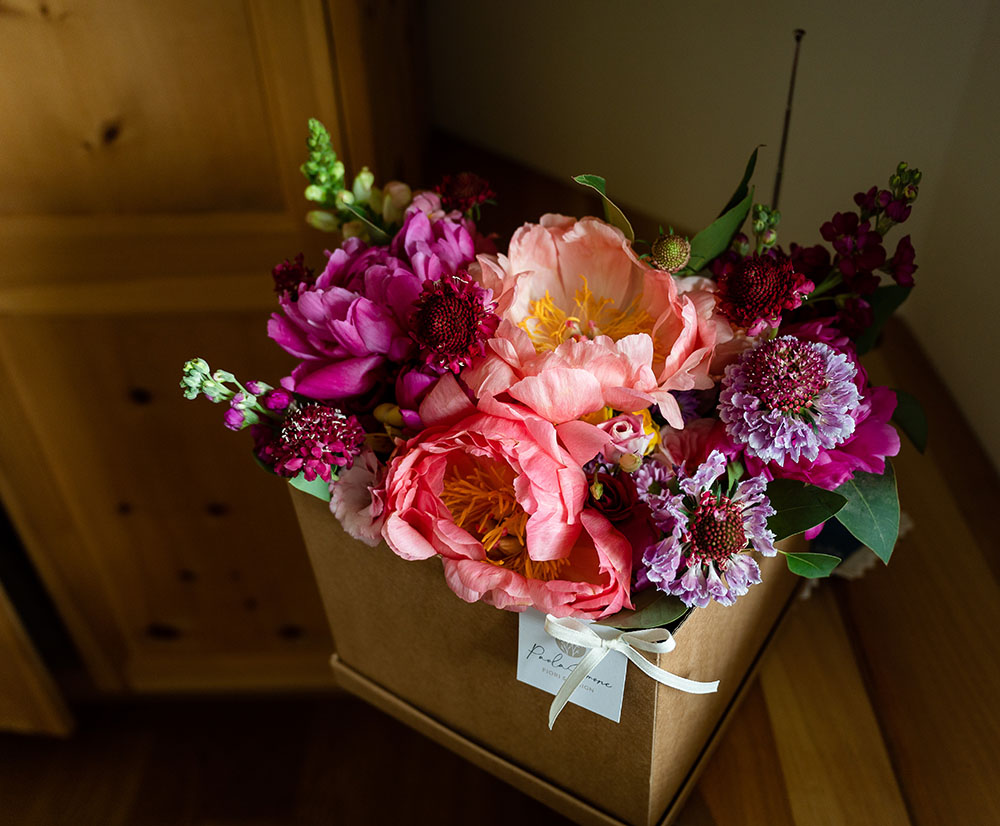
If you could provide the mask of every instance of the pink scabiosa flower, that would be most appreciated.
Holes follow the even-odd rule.
[[[400,445],[388,466],[383,486],[386,517],[382,532],[391,549],[404,559],[442,558],[447,583],[458,596],[469,602],[481,600],[500,608],[517,611],[529,607],[560,616],[599,618],[630,606],[631,545],[603,514],[587,505],[588,481],[582,466],[599,453],[607,437],[595,427],[582,424],[565,431],[520,406],[503,404],[487,397],[474,407],[453,376],[445,373],[421,406],[420,414],[428,426],[415,437]],[[590,428],[589,439],[580,428]]]
[[[860,397],[854,381],[856,366],[847,356],[822,343],[805,341],[792,335],[763,342],[745,352],[736,363],[726,368],[719,405],[719,415],[731,437],[744,446],[747,453],[765,462],[816,460],[821,449],[834,448],[853,434],[856,425],[850,411],[857,406]]]
[[[796,271],[790,259],[763,255],[754,255],[743,260],[740,265],[718,277],[718,299],[719,311],[735,325],[746,329],[749,335],[754,336],[769,327],[776,328],[780,325],[782,311],[795,309],[802,305],[802,297],[816,288],[803,274]]]
[[[775,556],[774,535],[767,527],[766,519],[775,512],[765,494],[766,479],[756,476],[739,483],[730,496],[716,483],[726,471],[727,461],[722,452],[716,451],[691,475],[679,470],[677,493],[666,489],[648,499],[654,520],[666,536],[662,541],[648,549],[643,555],[646,577],[660,590],[679,597],[687,606],[703,607],[713,600],[723,605],[730,605],[752,585],[761,581],[759,566],[747,551],[755,550],[766,556]]]
[[[442,372],[447,371],[457,373],[471,364],[473,358],[484,354],[487,340],[495,333],[499,322],[491,292],[474,282],[464,272],[456,275],[446,275],[436,281],[425,281],[423,292],[417,301],[412,334],[420,349],[421,356],[428,366]]]
[[[284,419],[281,428],[274,437],[258,447],[258,457],[279,476],[290,477],[302,474],[306,481],[313,481],[318,477],[327,482],[333,480],[333,468],[350,468],[363,446],[365,432],[355,417],[346,415],[339,409],[316,403],[309,403],[294,406]]]

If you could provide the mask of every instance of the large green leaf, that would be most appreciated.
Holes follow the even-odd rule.
[[[908,296],[912,288],[895,285],[886,285],[878,288],[866,299],[872,308],[873,322],[856,340],[857,351],[861,354],[868,352],[875,344],[885,324],[889,318]]]
[[[634,231],[630,223],[620,208],[611,201],[606,194],[606,182],[603,177],[591,174],[583,174],[572,177],[575,182],[592,189],[600,195],[603,201],[605,216],[607,222],[620,229],[629,241],[633,242],[635,238]]]
[[[743,177],[733,195],[719,214],[720,217],[741,202],[745,197],[749,190],[749,181],[751,180],[757,160],[759,145],[753,151],[747,163]]]
[[[691,241],[691,257],[683,272],[696,272],[727,249],[733,237],[745,220],[753,201],[753,189],[750,189],[744,198],[736,205],[728,210],[708,227],[697,233]]]
[[[829,491],[791,479],[775,479],[768,484],[766,493],[776,513],[768,519],[768,527],[775,535],[776,539],[781,539],[807,530],[825,521],[836,514],[845,506],[847,500],[837,492]]]
[[[912,442],[919,452],[923,453],[926,449],[928,436],[928,422],[922,406],[918,399],[905,391],[894,390],[897,400],[897,405],[892,418]]]
[[[828,576],[841,561],[839,557],[831,555],[818,553],[785,553],[786,560],[789,570],[800,576],[808,578],[822,578]]]
[[[885,472],[881,475],[860,472],[856,472],[853,479],[838,487],[836,491],[847,499],[847,503],[837,514],[837,519],[862,543],[875,552],[884,563],[888,563],[898,535],[899,523],[899,503],[893,468],[887,459]]]
[[[318,476],[311,481],[307,481],[302,473],[289,479],[289,484],[300,490],[326,502],[330,501],[331,497],[329,485]]]
[[[625,610],[597,622],[599,624],[621,629],[633,630],[660,627],[675,621],[690,609],[677,597],[666,594],[653,587],[639,593],[634,599],[635,610]]]

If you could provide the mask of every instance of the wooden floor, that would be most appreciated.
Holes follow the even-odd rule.
[[[932,446],[923,458],[906,444],[896,463],[903,507],[915,523],[886,569],[880,565],[859,581],[830,581],[792,609],[761,668],[759,675],[676,823],[688,826],[855,824],[1000,825],[1000,653],[996,475],[976,448],[943,391],[926,371],[905,330],[897,327],[869,365],[876,380],[910,389],[928,402]],[[563,819],[360,702],[343,696],[148,701],[78,708],[79,730],[67,741],[0,736],[0,823],[46,826],[95,824],[222,825],[433,823],[440,824],[560,824]]]

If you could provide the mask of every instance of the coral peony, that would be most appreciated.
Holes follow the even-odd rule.
[[[388,466],[383,488],[386,517],[382,533],[392,550],[405,559],[442,558],[447,584],[465,601],[483,600],[499,608],[518,610],[530,607],[560,616],[598,618],[629,607],[632,548],[606,517],[587,504],[588,482],[581,466],[600,452],[607,438],[597,427],[574,421],[568,430],[555,426],[524,408],[485,398],[475,408],[455,380],[448,374],[431,391],[419,412],[429,426],[418,436],[401,445]]]
[[[691,297],[680,292],[673,277],[640,261],[619,229],[595,218],[576,219],[549,213],[537,224],[524,225],[513,235],[507,256],[495,262],[481,262],[484,285],[492,289],[505,318],[524,329],[538,353],[555,351],[567,343],[605,339],[614,344],[633,337],[648,337],[651,345],[645,352],[630,344],[634,377],[644,380],[651,370],[654,383],[651,387],[626,385],[655,399],[665,416],[679,427],[682,423],[678,408],[669,391],[711,387],[709,371],[719,327]]]

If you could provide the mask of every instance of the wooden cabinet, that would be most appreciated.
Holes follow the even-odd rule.
[[[221,407],[183,400],[178,384],[183,361],[196,355],[242,376],[276,382],[293,364],[265,335],[266,317],[274,306],[269,269],[299,251],[320,265],[325,237],[305,226],[304,180],[298,170],[305,156],[306,119],[315,115],[328,125],[349,170],[390,157],[376,158],[360,33],[365,17],[358,3],[311,0],[183,0],[4,0],[0,13],[0,261],[0,493],[96,684],[103,690],[163,690],[326,685],[331,642],[284,484],[253,467],[249,436],[223,430]],[[375,20],[388,21],[386,4],[374,3]]]

